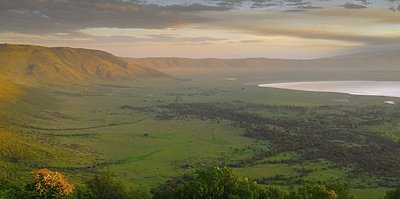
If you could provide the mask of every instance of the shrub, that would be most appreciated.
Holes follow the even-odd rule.
[[[261,199],[284,199],[289,198],[287,194],[285,194],[279,187],[273,186],[268,186],[261,190],[258,198]]]
[[[31,192],[17,186],[12,185],[7,182],[1,181],[0,182],[0,199],[29,199],[33,198],[33,192]]]
[[[400,188],[398,188],[395,190],[387,191],[385,197],[384,195],[384,199],[400,199]]]
[[[143,187],[139,187],[131,189],[128,192],[128,198],[131,199],[152,199],[152,195],[150,194],[149,190]]]

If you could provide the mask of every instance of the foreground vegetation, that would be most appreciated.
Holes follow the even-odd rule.
[[[258,139],[267,140],[274,145],[267,151],[261,151],[250,158],[239,161],[233,166],[242,166],[251,165],[283,152],[291,152],[300,154],[295,158],[278,161],[287,164],[322,158],[343,166],[357,165],[352,175],[359,175],[363,172],[389,177],[399,175],[400,167],[400,146],[397,141],[381,135],[367,127],[383,126],[387,124],[395,124],[398,120],[400,111],[398,107],[384,107],[374,106],[358,108],[342,106],[303,107],[293,106],[276,106],[255,104],[240,102],[233,103],[174,103],[162,107],[166,111],[161,111],[158,117],[162,119],[166,118],[193,119],[207,119],[216,122],[223,120],[230,120],[234,126],[246,129],[245,136]],[[253,111],[258,110],[258,115]]]
[[[276,186],[261,186],[246,177],[240,177],[233,173],[233,170],[227,167],[220,168],[215,167],[213,168],[198,170],[190,175],[185,175],[179,178],[172,179],[154,188],[150,191],[145,189],[138,188],[129,190],[120,182],[113,179],[109,173],[100,173],[85,181],[84,185],[76,187],[68,182],[62,174],[45,169],[38,170],[33,172],[34,178],[32,182],[23,187],[13,186],[3,182],[0,183],[0,198],[3,199],[75,199],[152,199],[235,199],[233,198],[242,199],[350,199],[355,198],[351,195],[347,185],[338,183],[326,185],[316,184],[309,184],[299,187],[296,191],[293,187],[288,191],[284,191]],[[394,199],[400,197],[400,189],[387,192],[385,199]]]

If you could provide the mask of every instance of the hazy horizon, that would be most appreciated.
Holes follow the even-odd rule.
[[[8,43],[7,42],[0,44],[1,45],[3,44],[8,45],[19,45],[36,46],[48,48],[72,48],[81,49],[94,50],[98,50],[110,53],[116,56],[118,56],[124,58],[144,59],[147,58],[167,58],[188,59],[224,59],[228,60],[243,59],[267,59],[288,60],[315,60],[328,58],[343,57],[355,55],[361,55],[373,53],[388,52],[393,52],[400,51],[400,49],[397,49],[381,51],[356,52],[352,53],[337,55],[328,55],[323,57],[307,58],[291,58],[269,57],[235,57],[231,58],[217,57],[186,57],[180,56],[182,57],[176,56],[124,56],[120,56],[109,51],[98,48],[93,48],[77,47],[65,45],[66,46],[54,45],[56,46],[38,44],[24,43]]]

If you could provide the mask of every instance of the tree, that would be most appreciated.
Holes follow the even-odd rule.
[[[194,175],[185,180],[183,179],[169,182],[156,190],[154,197],[156,199],[167,199],[171,198],[178,199],[233,199],[235,198],[240,199],[253,199],[258,198],[262,192],[261,188],[253,181],[248,180],[248,178],[236,176],[230,168],[225,167],[223,168],[216,167],[208,169],[197,170]]]
[[[36,198],[45,199],[55,199],[64,198],[72,195],[74,188],[75,188],[73,184],[68,183],[63,174],[46,169],[41,169],[33,172],[35,181],[33,185],[33,189],[34,195]]]
[[[347,184],[341,183],[335,183],[327,185],[326,186],[327,188],[335,191],[337,195],[337,199],[354,199],[354,196],[351,195],[350,190]]]
[[[261,199],[284,199],[289,198],[287,194],[280,189],[279,187],[273,186],[269,186],[261,190],[258,198]]]
[[[297,190],[292,190],[289,192],[285,192],[276,186],[265,186],[263,187],[250,180],[245,177],[240,177],[234,174],[232,169],[225,167],[223,168],[215,167],[213,168],[197,170],[193,175],[188,175],[171,180],[164,184],[153,190],[154,195],[153,199],[353,199],[346,184],[339,184],[339,183],[326,186],[320,185],[305,185]]]
[[[304,186],[298,190],[297,194],[296,194],[298,199],[338,199],[338,197],[337,193],[333,190],[327,188],[327,187],[320,185],[306,185]]]
[[[152,197],[150,193],[146,188],[142,187],[137,187],[127,190],[125,186],[120,182],[113,179],[110,173],[98,173],[91,178],[85,182],[85,186],[78,186],[73,198],[86,199],[151,199]]]
[[[88,190],[89,194],[87,194],[88,198],[93,199],[124,199],[128,198],[127,192],[126,192],[125,188],[121,182],[116,181],[111,177],[110,173],[99,173],[101,174],[97,174],[92,178],[85,183]]]

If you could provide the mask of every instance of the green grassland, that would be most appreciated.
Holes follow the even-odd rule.
[[[270,150],[273,144],[268,140],[245,137],[246,129],[236,125],[228,119],[214,120],[207,118],[188,117],[183,119],[174,117],[161,119],[158,117],[163,105],[185,103],[223,103],[236,104],[240,102],[261,105],[307,107],[336,106],[351,110],[368,106],[389,107],[399,105],[385,105],[383,101],[398,99],[383,97],[369,97],[330,93],[317,93],[264,88],[259,88],[252,84],[247,84],[251,78],[245,77],[236,81],[226,81],[222,76],[192,79],[190,80],[160,79],[123,81],[83,85],[53,86],[25,88],[26,97],[7,106],[7,115],[1,115],[4,132],[1,141],[12,144],[2,144],[1,166],[0,174],[5,178],[19,176],[22,181],[28,177],[32,169],[45,167],[61,171],[78,183],[83,179],[97,171],[110,171],[116,177],[128,184],[135,185],[154,186],[169,179],[192,171],[197,168],[211,166],[228,165],[251,158],[261,152]],[[382,177],[366,172],[356,176],[349,175],[357,166],[343,166],[324,159],[311,159],[306,161],[289,163],[284,161],[297,159],[300,155],[297,151],[286,151],[256,161],[249,165],[233,166],[239,174],[257,180],[286,187],[304,182],[326,182],[337,180],[350,183],[354,194],[359,198],[376,198],[389,189],[378,184]],[[296,112],[284,111],[270,111],[254,106],[241,111],[259,115],[264,117],[277,118],[285,117],[290,118],[303,117]],[[397,130],[400,126],[396,124],[370,126],[364,127],[372,131],[396,140],[400,138]],[[280,77],[268,77],[261,81],[277,81]],[[10,151],[18,141],[20,148]],[[20,162],[10,159],[10,154],[14,155]]]

